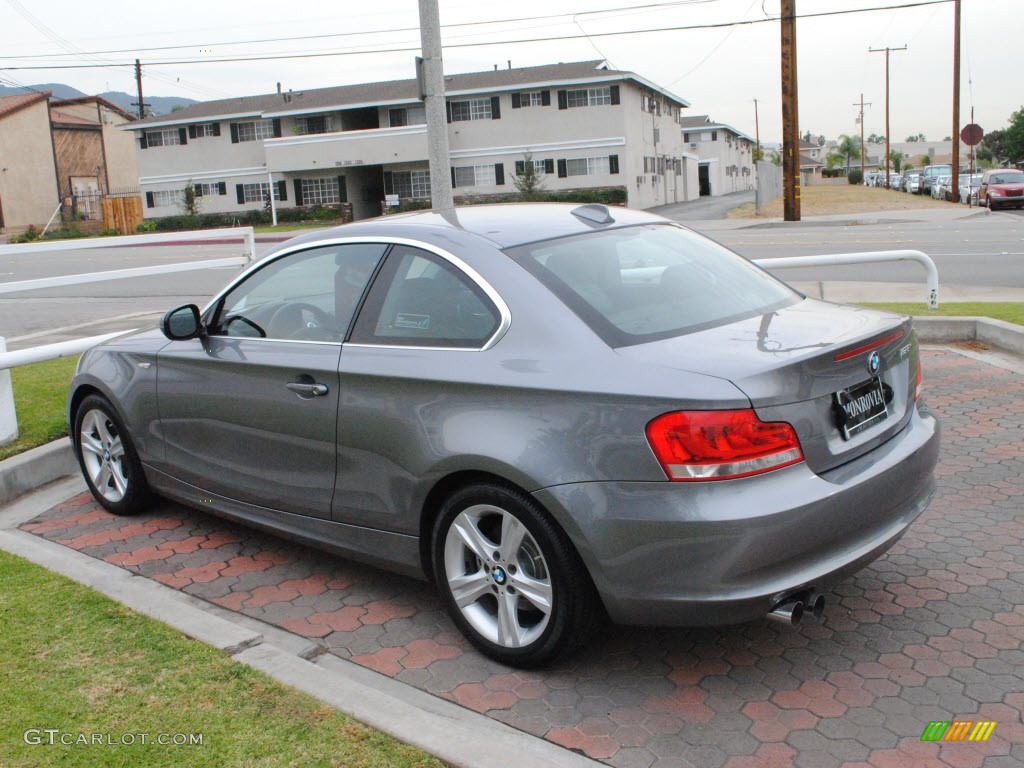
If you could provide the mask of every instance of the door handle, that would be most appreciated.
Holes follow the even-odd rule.
[[[302,398],[309,398],[327,395],[329,390],[327,384],[317,383],[295,382],[290,382],[285,385],[290,391],[295,393]]]

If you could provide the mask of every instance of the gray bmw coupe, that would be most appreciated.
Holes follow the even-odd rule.
[[[805,606],[818,612],[827,589],[885,552],[928,505],[940,438],[938,420],[922,401],[918,343],[909,318],[809,299],[720,245],[659,217],[624,209],[539,204],[470,207],[445,215],[421,212],[357,223],[290,240],[241,273],[203,310],[191,304],[167,312],[159,330],[135,333],[85,352],[69,391],[68,412],[77,457],[96,500],[115,514],[138,514],[154,493],[364,561],[435,582],[458,628],[484,653],[517,667],[541,664],[580,645],[603,616],[626,624],[703,625],[745,622],[771,613],[795,622]]]

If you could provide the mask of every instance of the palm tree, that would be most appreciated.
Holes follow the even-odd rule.
[[[848,176],[849,174],[851,159],[860,159],[860,153],[859,142],[852,137],[847,135],[842,135],[836,149],[837,153],[845,157],[846,161],[846,171]]]

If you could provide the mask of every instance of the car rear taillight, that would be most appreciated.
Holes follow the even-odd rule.
[[[760,420],[752,409],[720,411],[684,411],[667,413],[654,419],[646,428],[647,440],[670,481],[701,481],[731,479],[759,474],[801,462],[803,457],[798,438],[791,425],[783,422],[766,423]]]
[[[916,368],[915,381],[914,400],[917,401],[920,397],[923,391],[923,379],[920,358],[918,358]]]

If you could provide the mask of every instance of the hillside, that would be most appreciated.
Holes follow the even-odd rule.
[[[65,99],[76,98],[88,95],[97,95],[102,97],[128,112],[135,113],[137,109],[130,104],[138,100],[134,94],[116,91],[110,91],[97,94],[87,94],[63,83],[42,83],[23,87],[12,87],[0,85],[0,96],[23,94],[26,90],[39,91],[52,91],[54,99]],[[160,115],[170,113],[176,105],[186,106],[196,103],[196,100],[183,97],[168,97],[156,96],[146,94],[145,99],[154,115]]]

